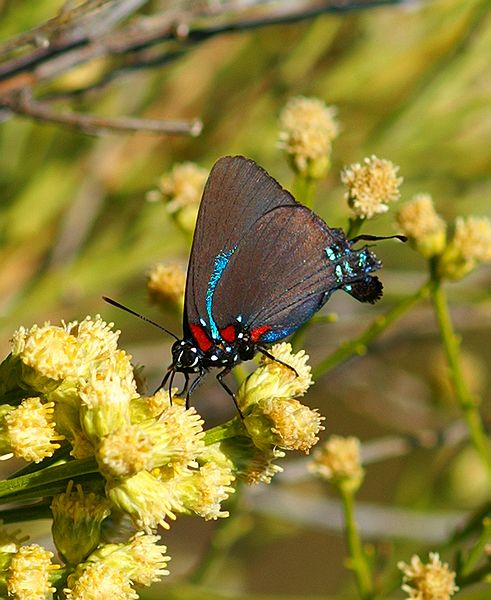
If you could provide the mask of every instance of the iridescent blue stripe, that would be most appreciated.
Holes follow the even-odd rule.
[[[212,313],[213,297],[215,289],[227,266],[231,256],[236,250],[237,246],[236,246],[227,252],[222,252],[217,255],[215,259],[213,271],[209,280],[207,289],[205,302],[207,314],[209,322],[210,330],[213,339],[218,341],[221,337],[218,328],[213,318]]]

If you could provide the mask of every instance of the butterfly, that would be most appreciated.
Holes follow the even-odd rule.
[[[276,360],[268,351],[270,345],[286,338],[312,317],[327,301],[335,290],[342,290],[361,302],[375,303],[382,295],[382,283],[373,273],[383,265],[367,246],[355,250],[354,245],[359,240],[384,239],[376,236],[362,236],[349,240],[341,229],[331,228],[311,210],[301,204],[258,164],[242,156],[227,156],[219,159],[213,167],[206,183],[197,218],[186,281],[182,338],[177,338],[172,347],[172,362],[159,388],[172,383],[176,373],[183,373],[185,382],[181,395],[186,394],[186,401],[210,369],[219,369],[217,380],[235,400],[234,394],[222,379],[240,362],[252,359],[257,352]],[[105,298],[110,303],[148,320],[115,301]],[[189,386],[191,375],[196,376]]]

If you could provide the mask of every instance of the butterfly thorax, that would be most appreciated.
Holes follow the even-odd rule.
[[[185,338],[174,343],[172,348],[173,366],[176,371],[187,373],[198,373],[213,367],[218,368],[232,367],[242,361],[246,361],[252,359],[256,352],[256,344],[251,340],[251,336],[246,331],[241,331],[234,340],[229,341],[223,340],[213,340],[211,344],[204,349],[197,343],[194,340]]]

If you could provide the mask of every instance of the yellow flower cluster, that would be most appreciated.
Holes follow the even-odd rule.
[[[436,271],[441,278],[456,280],[460,279],[475,269],[479,264],[491,261],[491,221],[484,217],[470,216],[466,218],[457,217],[453,230],[453,235],[447,242],[446,229],[446,221],[435,211],[431,197],[427,194],[418,194],[408,203],[401,208],[396,217],[398,229],[407,235],[412,246],[425,258],[436,258]]]
[[[280,114],[280,125],[279,144],[285,151],[290,159],[293,169],[297,172],[309,178],[316,179],[324,177],[330,165],[330,158],[332,146],[332,142],[339,132],[339,128],[336,118],[336,109],[331,106],[327,106],[321,99],[299,96],[290,99]]]
[[[95,474],[90,490],[70,481],[64,492],[55,494],[51,504],[53,540],[64,565],[52,565],[52,554],[38,546],[23,546],[14,537],[0,548],[0,560],[6,565],[0,590],[23,599],[23,589],[39,590],[38,597],[48,597],[63,580],[65,597],[74,600],[101,597],[102,591],[112,597],[137,598],[134,585],[147,585],[167,574],[165,550],[153,533],[160,524],[166,529],[178,514],[193,514],[208,520],[229,516],[221,506],[233,492],[237,477],[249,483],[267,482],[282,469],[273,462],[289,450],[308,452],[317,441],[323,417],[299,402],[313,381],[304,351],[293,354],[290,344],[278,344],[271,349],[272,358],[264,357],[259,367],[241,385],[236,398],[244,418],[236,417],[204,434],[202,418],[172,392],[162,390],[151,396],[142,396],[137,388],[130,356],[117,347],[119,333],[98,316],[77,322],[21,328],[14,333],[11,354],[0,366],[2,374],[0,393],[19,398],[18,403],[0,405],[0,445],[5,457],[16,456],[35,463],[53,455],[63,442],[64,461],[68,450],[73,458],[63,467],[83,465],[83,474]],[[110,515],[115,519],[119,513],[130,517],[137,532],[126,543],[112,544],[103,542],[103,523]],[[64,575],[53,575],[61,567]]]
[[[402,590],[408,594],[407,600],[449,600],[459,589],[455,584],[455,572],[451,571],[447,563],[442,563],[438,553],[429,553],[430,563],[423,563],[417,555],[412,556],[410,564],[399,562],[398,567],[403,573],[403,581]]]

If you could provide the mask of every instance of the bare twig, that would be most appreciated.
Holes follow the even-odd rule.
[[[72,112],[57,112],[50,104],[34,101],[25,94],[21,94],[4,100],[3,104],[13,113],[26,116],[36,120],[59,124],[64,126],[81,130],[91,134],[96,135],[106,132],[130,132],[135,131],[158,135],[167,134],[173,134],[197,136],[201,133],[203,123],[198,119],[191,121],[177,121],[124,117],[101,117],[94,115],[83,114]]]
[[[219,4],[213,13],[210,8],[207,15],[191,10],[178,12],[172,11],[144,18],[135,18],[126,26],[118,30],[94,36],[93,32],[80,35],[74,24],[68,33],[57,33],[46,39],[46,47],[37,48],[27,55],[14,58],[0,66],[0,93],[17,89],[52,79],[71,68],[96,58],[132,54],[137,57],[139,52],[151,46],[171,40],[183,46],[204,41],[216,35],[278,24],[296,22],[312,18],[325,13],[335,13],[396,3],[402,0],[369,0],[354,2],[343,0],[291,0],[287,3],[276,1],[263,2],[258,0],[249,2],[245,10],[241,2],[231,0]]]

